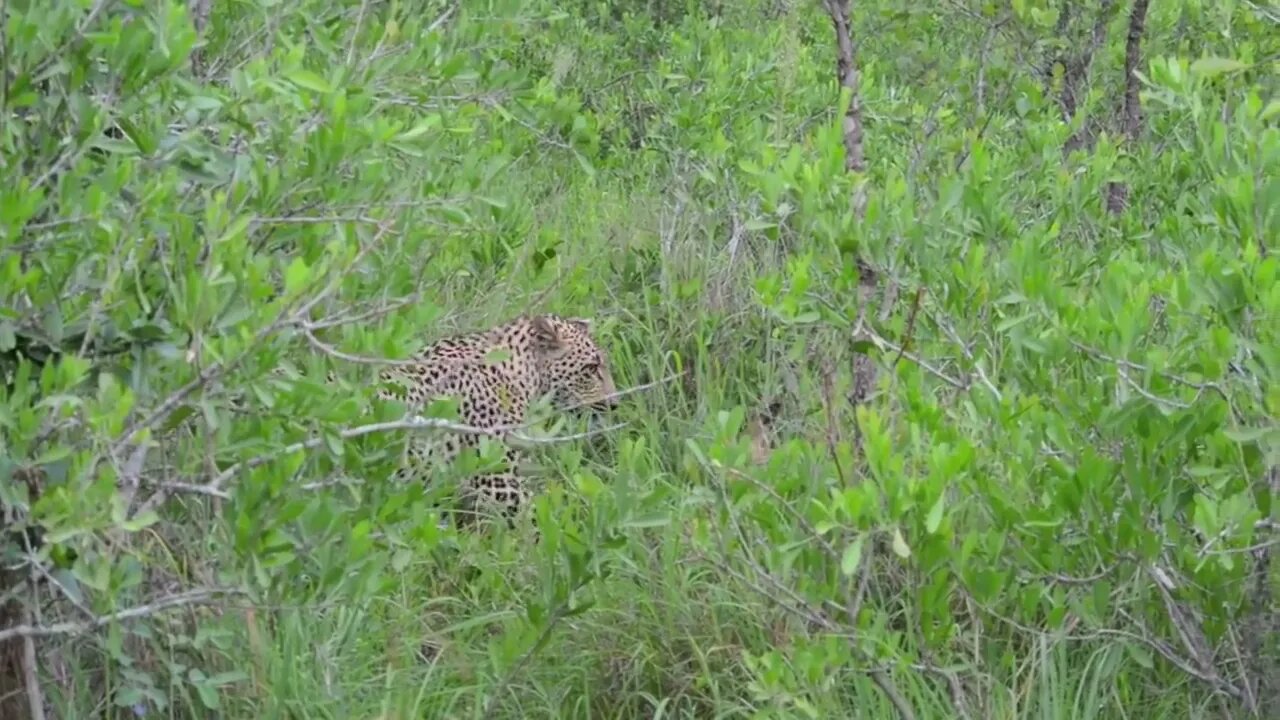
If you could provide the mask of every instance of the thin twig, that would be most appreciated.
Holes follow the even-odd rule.
[[[509,433],[511,438],[520,442],[538,445],[547,444],[555,444],[581,440],[612,432],[626,427],[628,423],[618,423],[598,428],[594,428],[578,433],[567,435],[558,435],[547,437],[535,437],[516,432]]]
[[[364,215],[340,215],[338,216],[291,216],[269,217],[258,217],[253,219],[252,223],[260,225],[285,224],[321,224],[344,223],[357,223],[373,225],[381,225],[385,220]]]
[[[355,315],[340,316],[327,318],[319,321],[307,321],[301,326],[312,331],[376,319],[407,306],[418,303],[421,299],[421,292],[415,292],[405,297],[389,303],[375,307],[371,309]]]
[[[1069,343],[1078,350],[1098,359],[1120,365],[1128,369],[1146,373],[1153,372],[1148,366],[1122,358],[1110,355],[1104,352],[1074,340],[1068,339]],[[1225,393],[1219,384],[1214,382],[1200,382],[1192,381],[1177,375],[1162,371],[1157,373],[1162,377],[1172,382],[1198,390],[1214,390],[1225,397]]]
[[[890,364],[891,372],[896,366],[909,346],[913,337],[916,320],[920,306],[924,287],[922,286],[917,288],[913,301],[906,327],[903,334],[903,343],[898,353]]]
[[[970,385],[945,373],[931,365],[922,358],[889,341],[868,328],[864,327],[861,332],[875,344],[881,348],[900,353],[904,357],[916,365],[955,388],[960,390],[967,391]]]
[[[224,491],[205,485],[173,481],[165,481],[157,483],[148,483],[151,485],[177,492],[206,495],[225,500],[231,499],[231,495]]]
[[[675,373],[651,382],[633,386],[618,391],[606,397],[606,399],[617,399],[638,392],[646,390],[682,377],[686,373]],[[580,402],[560,408],[561,412],[567,412],[589,407],[595,403],[590,402]]]
[[[372,434],[409,430],[441,430],[463,434],[486,435],[497,435],[524,427],[523,424],[483,428],[436,418],[411,416],[404,419],[381,422],[343,429],[336,434],[342,439],[350,439]],[[282,457],[321,446],[326,442],[325,437],[314,437],[288,445],[276,451],[233,464],[223,471],[206,486],[211,494],[218,491],[238,473],[261,466]]]
[[[1191,408],[1190,404],[1180,402],[1159,397],[1144,389],[1129,376],[1127,368],[1123,365],[1117,365],[1116,370],[1120,376],[1130,388],[1148,400],[1154,403],[1178,409],[1186,410]]]
[[[44,710],[45,701],[39,683],[38,674],[37,657],[34,638],[26,635],[23,639],[23,654],[22,671],[31,720],[45,720],[46,716]],[[28,623],[31,616],[28,615]]]
[[[873,682],[884,692],[903,720],[914,720],[915,716],[914,711],[884,671],[871,669],[868,673]]]
[[[359,35],[363,27],[370,0],[362,0],[357,16],[355,25],[350,38],[350,45],[345,63],[348,68],[353,67],[355,53],[359,45]]]
[[[960,338],[950,323],[939,316],[935,316],[934,320],[938,325],[959,348],[977,374],[980,381],[990,390],[997,400],[1003,400],[1003,394],[987,376],[966,343]]]
[[[428,25],[423,34],[428,34],[434,31],[443,25],[453,14],[458,9],[459,3],[455,0],[450,6]]]
[[[299,326],[302,330],[304,336],[311,345],[325,354],[351,363],[378,365],[394,367],[420,367],[423,363],[419,360],[404,360],[357,355],[344,352],[318,339],[308,325],[299,323]]]
[[[217,597],[246,594],[244,590],[237,588],[213,588],[194,590],[165,597],[157,601],[96,617],[91,620],[76,622],[69,621],[46,625],[26,623],[0,631],[0,643],[14,638],[32,638],[80,635],[120,621],[147,617],[168,609],[184,606],[210,603]]]

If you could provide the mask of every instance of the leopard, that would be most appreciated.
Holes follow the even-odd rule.
[[[593,335],[591,319],[550,314],[525,314],[489,329],[441,338],[414,353],[408,362],[386,367],[378,375],[378,399],[403,403],[409,416],[416,414],[438,399],[451,398],[457,402],[458,420],[483,432],[436,432],[411,434],[393,479],[399,482],[429,482],[436,468],[455,459],[464,450],[479,447],[482,436],[497,440],[502,446],[502,470],[484,470],[462,481],[458,495],[459,506],[455,516],[460,525],[469,525],[484,514],[495,514],[512,522],[531,501],[530,484],[520,471],[524,453],[509,444],[513,429],[527,422],[530,409],[547,396],[557,412],[599,415],[617,409],[619,400],[608,357]]]

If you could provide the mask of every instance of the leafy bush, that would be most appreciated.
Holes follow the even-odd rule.
[[[0,188],[0,502],[6,522],[0,583],[0,705],[4,716],[108,717],[162,713],[178,717],[869,716],[1192,716],[1273,711],[1280,671],[1274,496],[1280,489],[1280,264],[1280,146],[1272,16],[1253,4],[1151,6],[1141,47],[1142,132],[1130,137],[1121,123],[1129,5],[855,4],[867,172],[847,175],[831,25],[820,3],[391,2],[53,3],[5,5]],[[594,316],[626,395],[620,432],[564,443],[545,427],[536,524],[465,534],[437,524],[450,482],[426,488],[387,484],[408,429],[399,408],[369,394],[379,360],[405,358],[427,341],[533,309]]]

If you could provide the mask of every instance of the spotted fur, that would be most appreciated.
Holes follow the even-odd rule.
[[[562,411],[583,410],[601,412],[617,407],[616,390],[605,355],[591,335],[589,320],[551,315],[524,316],[490,330],[442,339],[421,350],[413,359],[415,364],[387,368],[380,376],[379,398],[404,402],[412,415],[440,397],[456,398],[462,423],[494,431],[488,437],[505,441],[510,432],[498,429],[523,423],[533,402],[550,395],[553,406]],[[530,498],[524,480],[516,471],[521,459],[519,451],[509,446],[505,450],[506,467],[503,471],[477,475],[464,482],[460,496],[464,521],[491,506],[511,518]],[[416,435],[411,438],[397,479],[426,481],[437,462],[453,460],[464,448],[478,447],[481,436],[449,432]]]

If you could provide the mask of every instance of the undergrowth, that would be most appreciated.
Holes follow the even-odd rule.
[[[1275,13],[1253,3],[1154,4],[1140,40],[1141,133],[1129,137],[1119,121],[1132,6],[1113,3],[855,3],[866,173],[847,173],[834,40],[824,3],[361,2],[100,3],[7,1],[3,6],[0,186],[0,500],[6,526],[0,605],[0,714],[7,717],[482,718],[834,717],[1009,718],[1267,717],[1280,693],[1275,563],[1280,353],[1280,142]],[[531,312],[589,316],[625,395],[612,432],[560,443],[586,427],[577,418],[541,427],[537,506],[516,525],[472,534],[438,526],[441,488],[387,484],[405,433],[350,431],[404,410],[371,399],[377,358],[404,358],[429,341]]]

